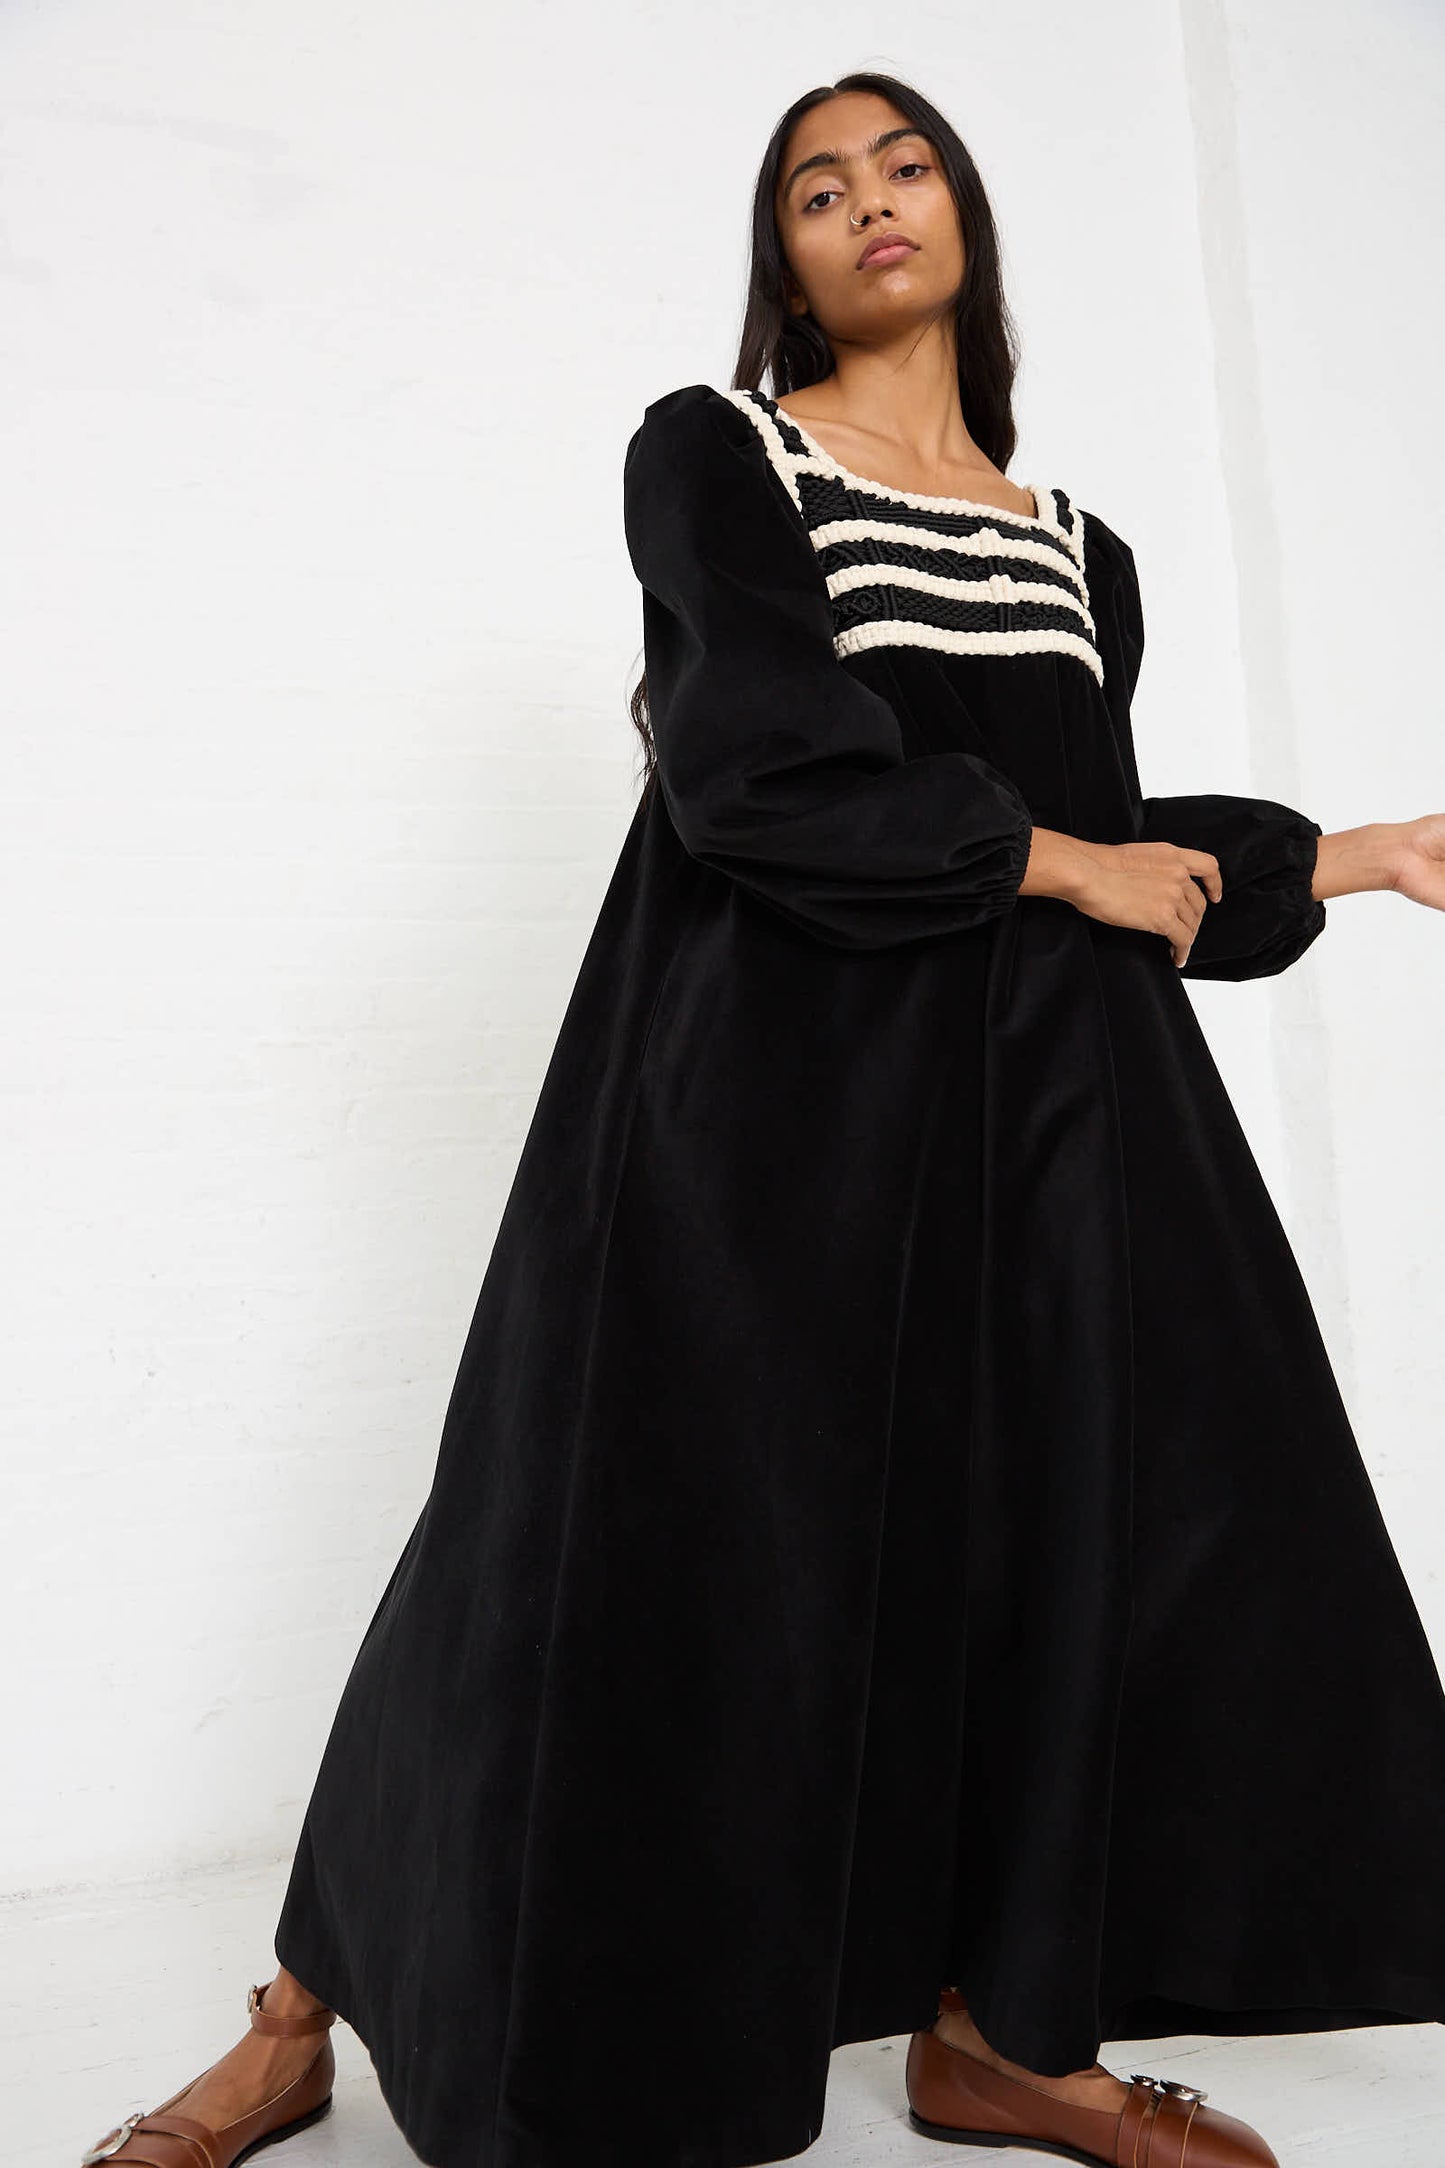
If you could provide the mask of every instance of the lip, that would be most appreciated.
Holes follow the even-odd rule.
[[[875,236],[865,247],[858,258],[856,268],[861,269],[881,256],[886,255],[889,261],[901,260],[902,254],[916,252],[918,244],[902,233],[893,232],[883,235]]]

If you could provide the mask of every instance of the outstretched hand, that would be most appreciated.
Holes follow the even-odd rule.
[[[1393,837],[1395,873],[1390,886],[1410,900],[1445,911],[1445,813],[1436,813],[1395,825]]]

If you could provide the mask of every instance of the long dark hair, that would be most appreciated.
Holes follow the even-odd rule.
[[[786,306],[786,262],[774,209],[784,151],[797,121],[812,109],[844,92],[870,92],[888,101],[932,142],[959,214],[965,254],[964,277],[952,302],[962,414],[972,439],[1004,471],[1018,442],[1011,395],[1020,357],[1016,329],[1004,296],[997,230],[983,182],[970,152],[952,125],[922,94],[891,75],[859,70],[800,96],[779,119],[767,144],[754,189],[747,301],[731,388],[760,390],[767,375],[769,395],[776,398],[819,382],[832,373],[835,363],[830,341],[810,311],[796,315]],[[651,794],[656,764],[643,671],[628,706],[643,747],[642,802]]]

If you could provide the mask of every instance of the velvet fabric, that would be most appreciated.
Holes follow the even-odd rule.
[[[751,423],[707,385],[654,401],[626,451],[624,519],[642,601],[659,782],[633,816],[567,1008],[463,1348],[429,1495],[359,1647],[307,1809],[276,1939],[276,1956],[358,2030],[400,2130],[431,2168],[739,2168],[801,2152],[819,2134],[831,2048],[927,2026],[949,1982],[1002,2053],[1046,2073],[1087,2066],[1109,2039],[1445,2020],[1445,1699],[1284,1232],[1196,1019],[1184,978],[1250,979],[1289,968],[1326,923],[1309,889],[1319,825],[1281,803],[1233,795],[1141,796],[1129,714],[1144,647],[1138,577],[1127,545],[1086,514],[1088,584],[1105,677],[1064,653],[982,654],[881,643],[840,659],[819,558]],[[1224,879],[1182,975],[1159,937],[1018,892],[1034,822],[1109,843],[1147,834],[1215,852]]]

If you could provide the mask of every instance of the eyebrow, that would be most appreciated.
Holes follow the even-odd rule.
[[[782,194],[786,197],[796,180],[806,172],[819,168],[845,167],[853,163],[847,154],[837,149],[820,151],[803,160],[791,170],[783,185]],[[884,131],[864,145],[861,155],[865,160],[874,156],[881,150],[900,138],[918,136],[922,140],[927,140],[918,129],[911,126],[901,126]]]

